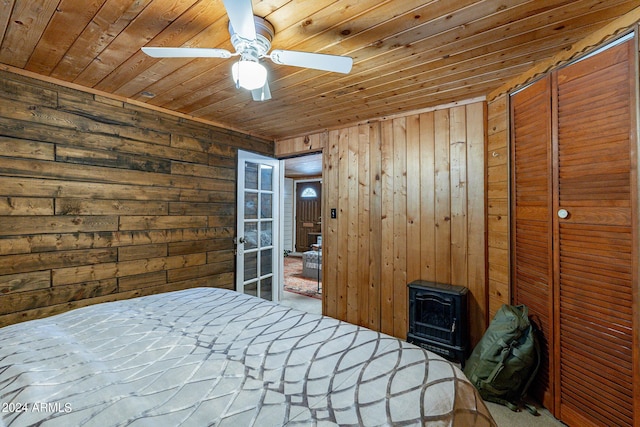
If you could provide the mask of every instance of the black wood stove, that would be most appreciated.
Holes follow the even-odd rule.
[[[467,297],[468,291],[466,287],[422,281],[409,282],[409,328],[407,341],[420,346],[453,361],[458,362],[464,367],[468,349],[469,338],[468,333],[468,302]]]

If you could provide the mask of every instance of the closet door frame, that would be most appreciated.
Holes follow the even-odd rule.
[[[640,195],[640,175],[638,171],[638,159],[640,155],[640,24],[634,27],[634,56],[632,60],[634,68],[633,73],[633,91],[631,111],[636,113],[631,115],[631,151],[630,155],[631,165],[631,185],[636,187],[632,189],[632,212],[634,224],[633,231],[633,266],[633,311],[634,315],[633,326],[633,360],[634,372],[633,384],[634,406],[635,422],[636,426],[640,426],[640,259]]]

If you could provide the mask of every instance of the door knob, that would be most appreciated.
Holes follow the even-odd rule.
[[[238,243],[240,244],[244,244],[246,241],[245,237],[241,237],[238,239]]]
[[[559,209],[557,213],[558,217],[562,219],[566,219],[569,215],[569,212],[565,209]]]

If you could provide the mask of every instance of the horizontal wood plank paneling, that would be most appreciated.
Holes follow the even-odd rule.
[[[408,320],[407,283],[417,279],[434,280],[469,287],[471,294],[471,337],[474,343],[480,339],[486,326],[485,233],[485,139],[486,107],[482,101],[459,106],[377,121],[326,132],[327,144],[323,152],[323,185],[324,203],[323,244],[323,307],[326,314],[406,339]],[[337,218],[329,218],[331,209],[336,209]]]
[[[50,216],[36,216],[18,217],[14,216],[3,218],[2,225],[0,229],[0,236],[48,233],[64,233],[81,232],[104,231],[114,231],[118,229],[118,216],[72,216],[71,215],[62,217]]]
[[[32,215],[36,216],[43,215],[53,215],[54,206],[53,199],[45,198],[8,197],[0,198],[0,215],[4,216],[15,215],[19,216],[24,215]]]
[[[0,294],[6,294],[14,292],[22,292],[31,290],[44,289],[49,288],[51,280],[50,277],[50,271],[37,271],[33,272],[18,274],[11,274],[0,276]]]
[[[1,71],[0,80],[0,325],[49,315],[88,304],[198,286],[234,287],[233,237],[235,232],[236,151],[242,149],[268,154],[274,152],[272,142],[149,110],[109,98],[96,96]]]
[[[300,155],[304,153],[311,154],[309,153],[320,152],[328,146],[328,134],[325,132],[280,140],[275,147],[275,154],[279,157],[286,157],[292,155]]]

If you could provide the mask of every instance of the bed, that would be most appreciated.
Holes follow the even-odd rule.
[[[328,317],[308,313],[232,291],[212,288],[195,288],[81,308],[48,318],[25,322],[0,329],[0,425],[13,426],[41,425],[46,426],[200,426],[411,425],[491,426],[495,424],[479,395],[457,367],[434,354],[401,340]]]

